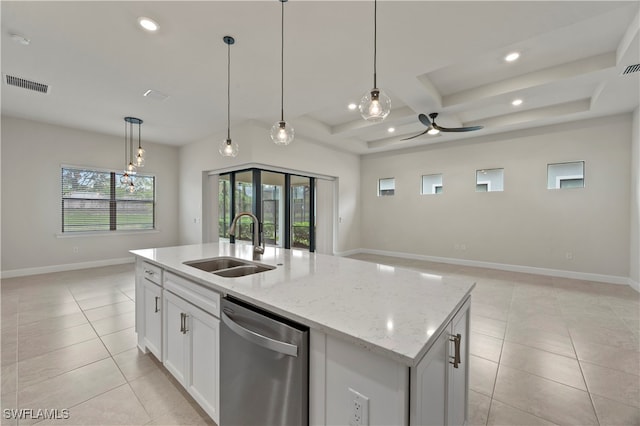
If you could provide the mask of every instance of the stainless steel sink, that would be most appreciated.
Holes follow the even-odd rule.
[[[216,258],[204,259],[182,262],[186,265],[224,277],[239,277],[253,274],[275,269],[274,266],[256,263],[232,257],[218,257]]]
[[[231,277],[239,277],[253,274],[266,271],[275,269],[275,267],[266,265],[262,265],[250,264],[252,265],[239,266],[214,272],[218,276],[233,278]]]

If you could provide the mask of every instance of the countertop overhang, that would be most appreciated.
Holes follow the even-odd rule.
[[[188,261],[227,256],[253,261],[253,245],[216,243],[132,250],[132,254],[221,293],[223,296],[230,295],[325,333],[346,339],[352,343],[411,367],[417,364],[446,325],[468,297],[475,284],[472,279],[417,271],[340,257],[272,247],[268,247],[257,262],[277,267],[276,269],[242,277],[224,278],[184,264]]]

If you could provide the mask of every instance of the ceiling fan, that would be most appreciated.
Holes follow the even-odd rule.
[[[436,135],[441,132],[464,132],[480,130],[483,126],[457,127],[459,128],[448,128],[442,127],[436,124],[435,120],[439,113],[430,113],[428,117],[424,114],[419,114],[418,117],[419,121],[426,126],[427,126],[427,130],[417,135],[403,139],[402,140],[407,140],[415,138],[423,135],[427,133],[431,135]]]

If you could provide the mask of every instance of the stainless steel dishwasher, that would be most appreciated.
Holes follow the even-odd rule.
[[[221,301],[220,362],[220,426],[243,426],[308,425],[308,349],[309,333],[308,328],[233,298],[227,297]]]

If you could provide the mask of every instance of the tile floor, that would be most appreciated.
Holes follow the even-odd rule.
[[[617,285],[469,267],[364,254],[351,257],[411,269],[437,271],[444,274],[472,277],[477,281],[472,295],[470,351],[470,425],[640,425],[640,294],[626,285]]]
[[[471,332],[470,425],[640,425],[640,294],[625,286],[516,273],[362,254],[353,258],[410,268],[472,277],[478,282],[473,294]],[[201,425],[213,423],[152,356],[137,351],[134,331],[134,278],[132,265],[116,266],[1,280],[1,333],[2,424],[129,425]],[[70,417],[63,420],[7,419],[4,409],[27,408],[68,409]]]

